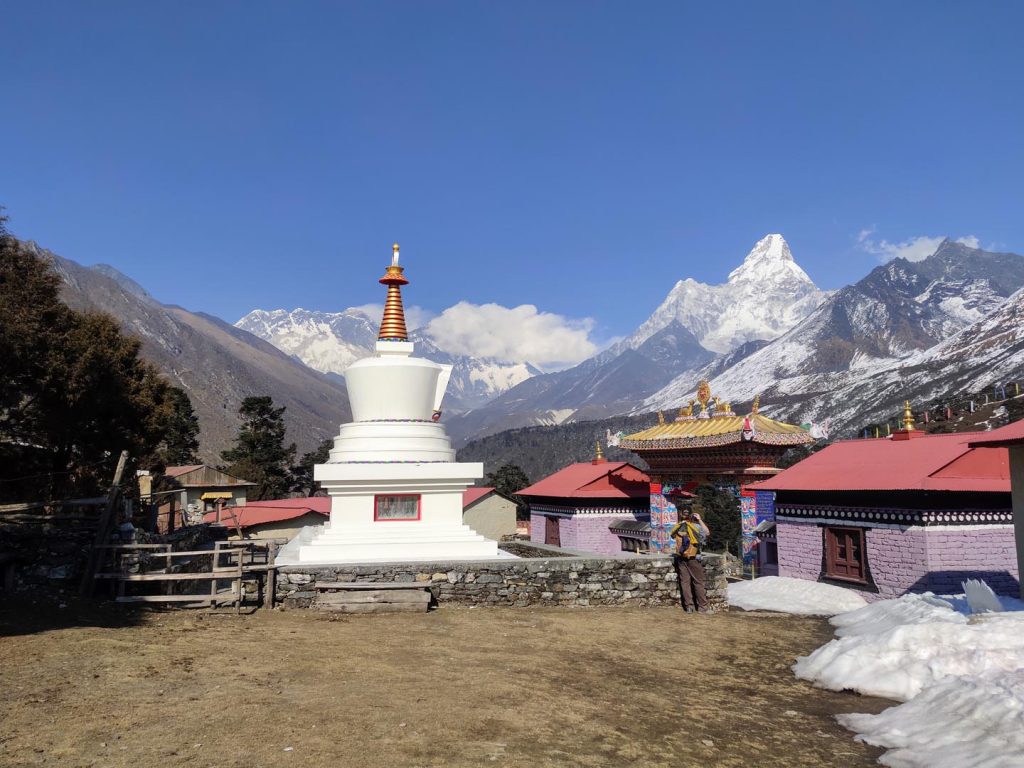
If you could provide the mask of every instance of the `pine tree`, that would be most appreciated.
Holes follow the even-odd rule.
[[[200,426],[187,393],[180,388],[172,387],[169,392],[169,411],[165,428],[165,434],[160,454],[160,460],[166,466],[176,466],[200,463],[198,456]]]
[[[493,486],[498,492],[508,496],[514,496],[517,492],[530,485],[530,480],[522,469],[517,465],[509,463],[501,466],[495,471],[487,474],[485,481],[488,485]]]
[[[256,483],[256,487],[249,497],[254,500],[281,498],[287,494],[291,486],[289,469],[294,459],[296,448],[294,442],[286,446],[284,442],[286,429],[283,418],[285,407],[275,408],[271,396],[252,396],[244,399],[239,410],[243,420],[233,448],[222,452],[222,459],[230,465],[225,470],[231,474]]]
[[[313,496],[318,488],[313,478],[315,464],[327,463],[330,451],[333,447],[334,441],[332,437],[321,442],[316,451],[304,453],[298,464],[292,468],[292,490],[304,496]]]
[[[733,492],[719,488],[711,484],[702,484],[697,489],[693,507],[700,512],[711,532],[707,546],[708,551],[720,552],[725,550],[736,552],[739,546],[738,542],[741,532],[741,524],[739,500]]]
[[[59,300],[60,279],[50,264],[2,230],[0,234],[0,400],[0,497],[14,501],[96,495],[108,481],[120,450],[127,449],[132,462],[128,476],[141,458],[151,455],[162,438],[169,405],[169,386],[154,367],[139,358],[139,341],[123,334],[114,318],[100,313],[73,311]]]

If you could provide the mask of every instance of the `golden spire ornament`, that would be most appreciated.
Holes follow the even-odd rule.
[[[601,448],[600,439],[595,442],[595,455],[592,461],[593,464],[597,464],[604,463],[605,459]]]
[[[905,400],[905,404],[903,420],[903,429],[906,431],[913,431],[915,427],[914,419],[909,400]]]
[[[387,267],[385,275],[379,279],[380,283],[388,286],[388,290],[380,328],[378,336],[378,341],[408,341],[408,337],[400,288],[410,282],[403,275],[403,269],[399,264],[399,246],[396,242],[393,246],[393,253],[392,264]]]

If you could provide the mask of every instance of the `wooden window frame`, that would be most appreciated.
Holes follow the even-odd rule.
[[[374,496],[374,522],[413,522],[421,520],[422,512],[422,494],[378,494]],[[383,498],[414,498],[417,500],[416,517],[403,517],[399,518],[391,517],[379,517],[379,501]]]
[[[864,585],[868,584],[868,570],[865,528],[849,526],[824,526],[824,559],[825,565],[824,574],[827,579]],[[851,540],[856,540],[860,555],[859,560],[853,559],[850,550]],[[841,543],[847,546],[847,557],[840,560],[839,551]],[[845,540],[840,543],[840,536]],[[851,571],[856,567],[856,574]]]

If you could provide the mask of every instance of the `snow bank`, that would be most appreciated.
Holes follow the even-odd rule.
[[[855,610],[867,605],[863,598],[849,589],[795,578],[770,576],[748,581],[729,583],[728,588],[729,605],[747,610],[765,610],[804,615],[830,616]]]
[[[897,768],[1019,768],[1024,764],[1024,668],[1009,672],[991,671],[975,676],[949,678],[929,687],[910,701],[876,715],[862,714],[838,715],[840,725],[858,733],[858,739],[890,750],[880,760],[881,764]]]
[[[834,691],[848,689],[907,702],[876,715],[854,714],[838,716],[839,723],[857,732],[860,740],[890,749],[879,761],[894,768],[1017,768],[1024,766],[1024,609],[1019,600],[1000,599],[1007,612],[967,616],[969,608],[963,595],[940,598],[926,593],[882,601],[831,618],[838,637],[807,656],[799,658],[793,668],[797,676]]]

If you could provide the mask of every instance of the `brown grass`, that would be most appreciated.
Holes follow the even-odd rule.
[[[18,607],[0,611],[2,694],[0,698],[0,766],[261,766],[703,766],[871,766],[878,751],[855,742],[832,718],[837,712],[881,710],[887,702],[818,690],[794,678],[789,665],[831,636],[825,621],[736,611],[717,616],[685,615],[674,609],[442,609],[433,613],[330,617],[304,612],[271,612],[239,617],[193,612],[146,613],[126,622],[91,616],[80,626],[56,626],[47,616]]]

